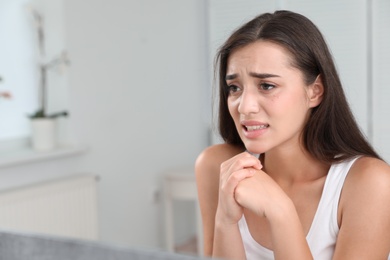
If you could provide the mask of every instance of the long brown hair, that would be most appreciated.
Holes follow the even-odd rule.
[[[357,155],[365,155],[380,158],[368,142],[359,128],[347,102],[332,56],[320,31],[309,19],[302,15],[289,11],[280,10],[273,13],[266,13],[256,17],[242,26],[234,32],[220,48],[216,57],[216,64],[219,69],[219,115],[218,119],[220,135],[225,142],[237,145],[245,146],[239,136],[233,120],[228,110],[227,100],[228,96],[227,87],[225,79],[226,74],[228,57],[233,50],[259,40],[271,41],[284,47],[291,55],[293,61],[291,65],[302,71],[306,85],[313,83],[317,76],[321,75],[324,87],[323,99],[320,105],[312,109],[311,113],[303,132],[303,140],[305,148],[316,158],[324,162],[330,163],[347,159]]]

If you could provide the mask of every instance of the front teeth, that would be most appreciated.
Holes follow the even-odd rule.
[[[253,131],[266,128],[269,126],[267,125],[258,125],[254,126],[246,126],[248,132],[249,131]]]

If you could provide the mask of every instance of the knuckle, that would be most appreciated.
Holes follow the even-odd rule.
[[[231,174],[231,179],[235,181],[236,182],[237,182],[241,179],[240,174],[240,172],[235,172]]]
[[[241,168],[244,166],[246,161],[245,158],[240,158],[236,161],[236,165]]]
[[[222,163],[220,166],[220,171],[223,172],[224,172],[226,168],[227,168],[225,163]]]
[[[242,188],[239,188],[242,186],[238,185],[235,190],[234,195],[237,202],[241,202],[242,200]]]

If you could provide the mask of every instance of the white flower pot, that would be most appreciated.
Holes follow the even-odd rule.
[[[48,151],[53,150],[56,146],[56,123],[55,119],[49,118],[32,118],[31,121],[31,144],[33,149],[37,151]]]

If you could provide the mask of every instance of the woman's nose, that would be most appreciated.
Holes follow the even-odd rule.
[[[248,89],[245,89],[242,94],[240,98],[240,102],[238,107],[238,111],[240,114],[247,115],[259,112],[259,106],[258,99],[256,93],[252,93],[254,92]]]

